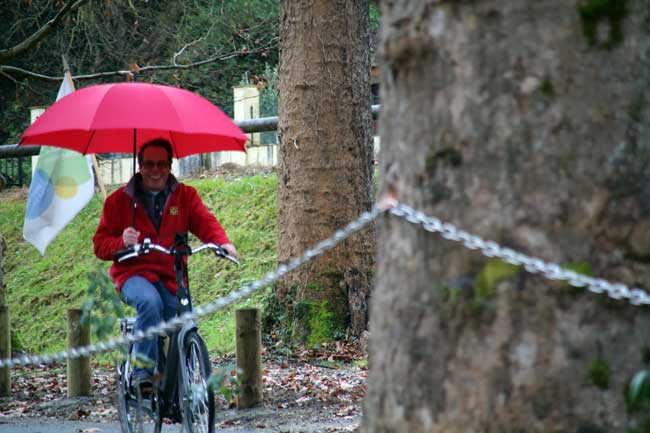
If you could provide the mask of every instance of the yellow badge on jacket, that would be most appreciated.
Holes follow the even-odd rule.
[[[172,216],[177,216],[179,211],[177,206],[171,206],[169,210],[169,215]]]

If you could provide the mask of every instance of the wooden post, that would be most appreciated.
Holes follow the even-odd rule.
[[[262,397],[262,389],[261,346],[260,314],[258,309],[249,308],[236,310],[236,354],[238,374],[241,390],[237,398],[237,407],[241,409],[253,407],[261,403]]]
[[[103,197],[104,202],[105,201],[107,197],[107,195],[102,175],[95,154],[93,154],[92,157],[93,166],[97,184],[98,184]]]
[[[10,358],[11,354],[10,323],[8,306],[0,305],[0,358],[3,359]],[[10,371],[9,367],[0,368],[0,397],[9,397],[11,393]]]
[[[67,360],[67,378],[68,384],[67,393],[68,397],[87,396],[92,395],[90,361],[89,357],[81,357]],[[67,338],[68,346],[68,350],[79,347],[90,345],[90,330],[89,326],[81,326],[82,309],[68,309],[68,334]]]

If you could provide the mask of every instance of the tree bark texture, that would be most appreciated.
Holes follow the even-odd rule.
[[[1,233],[0,236],[0,306],[6,305],[6,289],[4,283],[4,272],[3,263],[4,255],[6,248],[6,243]]]
[[[382,2],[382,86],[380,194],[391,192],[401,201],[483,237],[528,254],[586,273],[646,289],[650,278],[650,168],[649,113],[650,5],[646,0],[610,1],[551,0],[542,2],[513,0],[464,2],[399,1]],[[640,428],[648,419],[628,406],[623,395],[631,377],[649,362],[650,318],[648,310],[514,269],[395,217],[385,216],[378,225],[377,282],[373,296],[368,387],[363,430],[367,432],[625,432]]]
[[[281,1],[281,50],[279,72],[279,129],[280,144],[278,170],[279,174],[279,261],[283,262],[299,256],[371,207],[372,193],[371,103],[369,81],[368,0],[301,0],[297,1]],[[350,324],[353,333],[359,335],[367,327],[367,299],[369,294],[374,248],[372,231],[368,230],[356,235],[340,247],[293,272],[279,287],[279,296],[284,297],[295,291],[294,315],[294,340],[305,341],[308,335],[323,337]]]

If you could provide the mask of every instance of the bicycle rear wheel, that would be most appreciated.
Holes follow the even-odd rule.
[[[133,347],[129,346],[128,355],[124,361],[119,361],[117,365],[116,385],[117,391],[116,399],[118,416],[121,428],[123,433],[160,433],[162,425],[162,418],[159,409],[159,398],[158,393],[155,387],[153,393],[145,398],[141,394],[136,384],[133,384],[131,380],[133,369],[133,364],[131,358]]]
[[[207,385],[211,370],[208,353],[205,343],[196,332],[190,332],[186,337],[182,348],[179,381],[179,389],[180,403],[183,419],[183,424],[187,433],[214,433],[214,393]]]

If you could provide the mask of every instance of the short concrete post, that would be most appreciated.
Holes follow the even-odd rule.
[[[260,313],[258,309],[251,308],[247,309],[240,309],[236,311],[236,360],[240,385],[240,392],[237,398],[237,407],[241,409],[253,407],[261,403],[262,397],[261,341]]]
[[[5,359],[11,357],[10,321],[8,306],[0,305],[0,358]],[[10,371],[9,367],[0,368],[0,397],[9,397],[11,393]]]
[[[90,357],[80,357],[78,358],[68,358],[67,363],[67,378],[68,384],[67,393],[68,397],[87,396],[92,395]],[[68,309],[68,333],[67,338],[68,346],[68,350],[79,347],[90,345],[90,330],[89,326],[81,326],[82,309]]]

